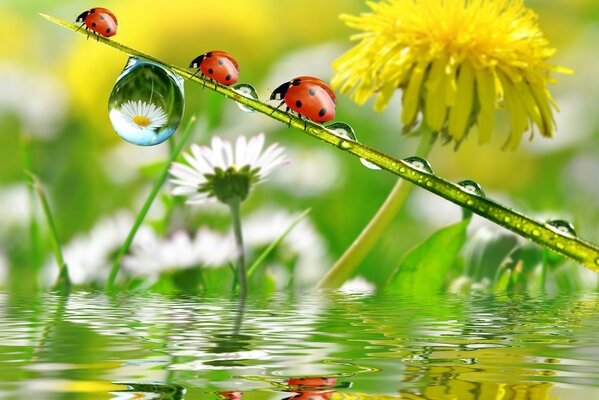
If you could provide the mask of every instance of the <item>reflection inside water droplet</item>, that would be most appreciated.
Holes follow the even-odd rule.
[[[326,129],[337,136],[350,140],[357,141],[357,138],[353,129],[350,125],[342,122],[337,122],[326,126]]]
[[[159,144],[171,137],[181,122],[184,110],[183,79],[171,71],[156,63],[135,57],[130,57],[128,62],[115,84],[109,97],[109,116],[114,129],[122,138],[131,143],[138,145],[147,146]]]
[[[357,137],[352,127],[345,123],[341,122],[337,122],[326,126],[326,129],[337,136],[350,140],[354,141],[358,141]],[[363,158],[360,158],[360,162],[367,168],[374,170],[381,170],[380,167],[367,160]],[[351,146],[348,147],[344,144],[341,146],[345,148],[350,148]]]
[[[414,157],[409,157],[402,160],[408,163],[417,169],[427,173],[433,174],[433,171],[431,166],[429,162],[423,158],[416,156],[412,156]]]
[[[573,237],[577,236],[575,230],[573,226],[569,221],[561,220],[553,220],[547,222],[547,225],[554,231],[564,236]]]
[[[460,186],[466,191],[472,194],[474,194],[480,196],[485,196],[481,186],[476,181],[470,180],[465,180],[458,182],[459,187]]]
[[[259,99],[257,92],[253,86],[249,84],[243,83],[232,86],[232,90],[237,93],[245,97],[257,100]],[[240,103],[236,102],[240,110],[244,112],[255,112],[255,110]]]

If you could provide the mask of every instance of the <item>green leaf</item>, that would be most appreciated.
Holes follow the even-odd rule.
[[[446,275],[457,257],[466,240],[466,230],[470,220],[468,219],[441,229],[433,234],[406,254],[387,284],[387,290],[402,292],[435,292],[442,288],[446,280]]]

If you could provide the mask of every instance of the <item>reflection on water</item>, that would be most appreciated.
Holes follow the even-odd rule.
[[[45,292],[32,297],[0,293],[0,398],[14,399],[45,398],[92,399],[366,399],[373,398],[497,400],[599,398],[599,296],[590,293],[551,298],[498,295],[444,296],[420,298],[312,293],[279,294],[269,298],[249,298],[244,305],[224,296],[177,297],[153,294],[107,296],[101,293],[77,292],[65,297]]]

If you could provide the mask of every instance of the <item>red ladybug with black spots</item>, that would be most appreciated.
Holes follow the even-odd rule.
[[[287,113],[290,109],[301,115],[315,122],[322,123],[334,119],[336,103],[336,97],[332,89],[324,82],[318,78],[306,76],[302,76],[293,79],[281,85],[272,92],[270,100],[282,100],[277,108],[284,104],[287,106]]]
[[[235,59],[228,53],[221,51],[214,50],[203,54],[195,58],[190,64],[190,68],[198,68],[198,71],[193,75],[195,76],[199,71],[203,75],[223,85],[229,85],[237,83],[238,79],[239,66]]]
[[[110,10],[103,8],[95,7],[80,14],[76,20],[77,23],[81,22],[82,24],[79,29],[85,25],[87,31],[92,30],[96,35],[100,35],[104,37],[109,37],[114,36],[117,32],[118,21],[115,15]]]

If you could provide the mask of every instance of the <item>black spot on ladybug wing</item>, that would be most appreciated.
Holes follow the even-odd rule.
[[[92,27],[96,27],[96,23],[94,23],[96,22],[92,23]]]
[[[223,65],[224,64],[224,60],[225,59],[222,58],[218,59],[218,63],[219,65]]]
[[[301,81],[300,79],[296,79],[291,82],[291,83],[293,86],[297,86],[300,85]]]
[[[231,80],[232,77],[231,74],[228,74],[225,78],[226,82],[227,81]]]
[[[89,10],[89,13],[95,13],[96,9],[95,11],[95,8],[93,8]]]
[[[107,28],[106,31],[106,33],[110,33],[111,32],[111,28]]]
[[[309,92],[310,96],[314,96],[316,93],[316,88],[313,88],[313,87],[309,89]]]
[[[100,15],[100,19],[103,20],[105,19],[104,15]]]
[[[326,108],[322,108],[322,110],[321,108],[318,114],[319,117],[323,117],[326,113],[327,112]]]
[[[212,57],[213,53],[211,52],[209,52],[205,54],[205,57],[210,58],[208,57]]]
[[[296,106],[299,108],[303,107],[302,106],[302,102],[299,100],[296,101]]]
[[[214,72],[212,68],[209,68],[208,72],[209,74],[213,74],[213,72]]]

